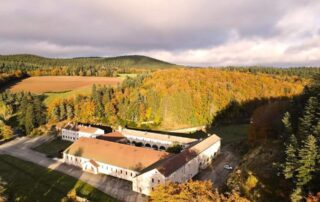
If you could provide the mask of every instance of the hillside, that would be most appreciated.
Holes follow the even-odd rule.
[[[113,89],[101,87],[94,90],[92,96],[80,97],[77,99],[57,100],[48,106],[48,115],[55,120],[63,120],[67,116],[61,114],[57,116],[56,112],[61,108],[68,106],[75,110],[74,117],[77,121],[82,122],[96,124],[103,123],[107,125],[115,125],[119,124],[135,127],[158,129],[174,129],[202,125],[210,124],[222,117],[228,116],[228,120],[234,117],[239,117],[247,122],[244,117],[250,116],[251,110],[262,103],[270,100],[283,99],[287,99],[300,94],[302,92],[307,81],[294,77],[272,76],[264,74],[256,74],[214,69],[189,69],[185,68],[177,69],[175,68],[156,71],[147,76],[143,75],[125,80],[120,88]]]
[[[248,111],[245,105],[253,106],[263,100],[287,98],[300,94],[303,90],[306,81],[302,80],[297,77],[279,76],[272,76],[264,74],[256,74],[233,71],[226,71],[215,69],[173,69],[171,70],[160,70],[152,74],[152,76],[145,79],[139,91],[148,101],[147,105],[151,108],[153,113],[162,121],[161,125],[165,128],[171,128],[208,124],[212,122],[220,114],[225,112],[229,116],[240,114]]]
[[[150,57],[137,55],[133,55],[113,57],[88,57],[66,58],[48,58],[35,55],[23,54],[17,55],[0,55],[0,64],[20,64],[23,66],[44,67],[63,66],[74,66],[81,65],[83,66],[98,65],[110,67],[116,67],[137,68],[141,67],[156,68],[162,68],[176,66],[170,63],[155,59]]]

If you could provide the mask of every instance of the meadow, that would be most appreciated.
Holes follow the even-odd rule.
[[[35,164],[6,155],[0,155],[0,178],[6,182],[7,182],[5,186],[7,195],[16,201],[24,202],[47,201],[60,201],[72,192],[76,192],[80,196],[88,198],[91,201],[100,201],[102,202],[117,201],[117,200],[96,189],[90,185],[85,183],[82,181],[55,171],[39,166]]]
[[[10,87],[13,92],[24,91],[35,93],[63,92],[72,90],[83,89],[90,87],[94,84],[107,85],[115,86],[121,83],[123,79],[116,77],[92,77],[70,76],[39,76],[37,77],[30,77],[21,81]]]

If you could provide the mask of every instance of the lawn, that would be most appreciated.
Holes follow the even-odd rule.
[[[48,169],[29,162],[25,161],[6,155],[0,155],[0,176],[7,184],[5,185],[6,191],[12,201],[27,202],[60,202],[70,191],[76,191],[79,196],[85,197],[94,202],[99,202],[118,201],[89,185],[72,177],[65,175],[59,172]]]
[[[127,78],[128,77],[133,78],[137,77],[138,74],[136,74],[130,73],[132,74],[128,73],[130,74],[119,74],[117,75],[121,78]]]
[[[223,125],[215,127],[212,128],[208,130],[209,133],[213,133],[216,134],[222,138],[222,144],[224,145],[243,140],[247,138],[247,133],[249,125],[250,124],[232,124],[228,125]]]
[[[33,149],[37,151],[45,154],[50,157],[58,157],[60,151],[64,150],[72,144],[73,143],[68,141],[62,140],[60,139],[62,138],[57,138],[53,140],[40,145],[34,148]]]

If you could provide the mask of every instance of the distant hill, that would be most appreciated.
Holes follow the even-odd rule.
[[[164,68],[175,67],[177,65],[163,61],[153,58],[145,56],[138,55],[134,55],[111,57],[88,57],[66,58],[48,58],[35,55],[25,54],[18,54],[16,55],[0,55],[0,64],[13,65],[13,64],[36,67],[41,67],[66,66],[94,66],[99,65],[107,67],[132,68]]]

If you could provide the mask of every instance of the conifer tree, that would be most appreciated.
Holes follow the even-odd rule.
[[[297,156],[298,144],[295,135],[291,135],[289,140],[289,144],[286,146],[286,150],[285,151],[286,157],[284,165],[284,169],[283,172],[286,179],[290,179],[290,178],[294,177],[294,173],[297,167]]]
[[[299,132],[302,136],[306,136],[310,134],[314,134],[314,129],[313,127],[317,121],[316,113],[319,106],[319,105],[318,101],[316,97],[310,97],[304,110],[304,114],[302,118],[300,119],[300,123]]]
[[[35,127],[35,122],[34,113],[32,105],[31,105],[27,106],[27,107],[25,116],[24,125],[26,133],[26,134],[30,134],[31,132]]]
[[[316,138],[312,135],[310,135],[303,141],[303,145],[299,151],[299,159],[298,164],[299,162],[299,166],[297,169],[297,185],[299,186],[303,186],[307,184],[312,180],[314,172],[316,171],[316,165],[318,157],[318,150]]]
[[[293,192],[290,197],[292,202],[299,202],[303,199],[302,194],[303,194],[302,191],[301,187],[297,187]]]
[[[74,117],[74,109],[72,105],[68,104],[66,106],[67,115],[68,119],[73,119]]]
[[[62,103],[59,105],[60,113],[60,120],[64,120],[68,117],[67,116],[65,105],[66,104]]]
[[[53,115],[52,113],[54,120],[59,121],[60,121],[60,110],[59,105],[55,105],[57,106],[54,106],[53,111]]]
[[[286,112],[283,117],[282,122],[284,124],[285,130],[286,135],[291,135],[293,131],[292,129],[291,120],[291,116],[289,112]]]

